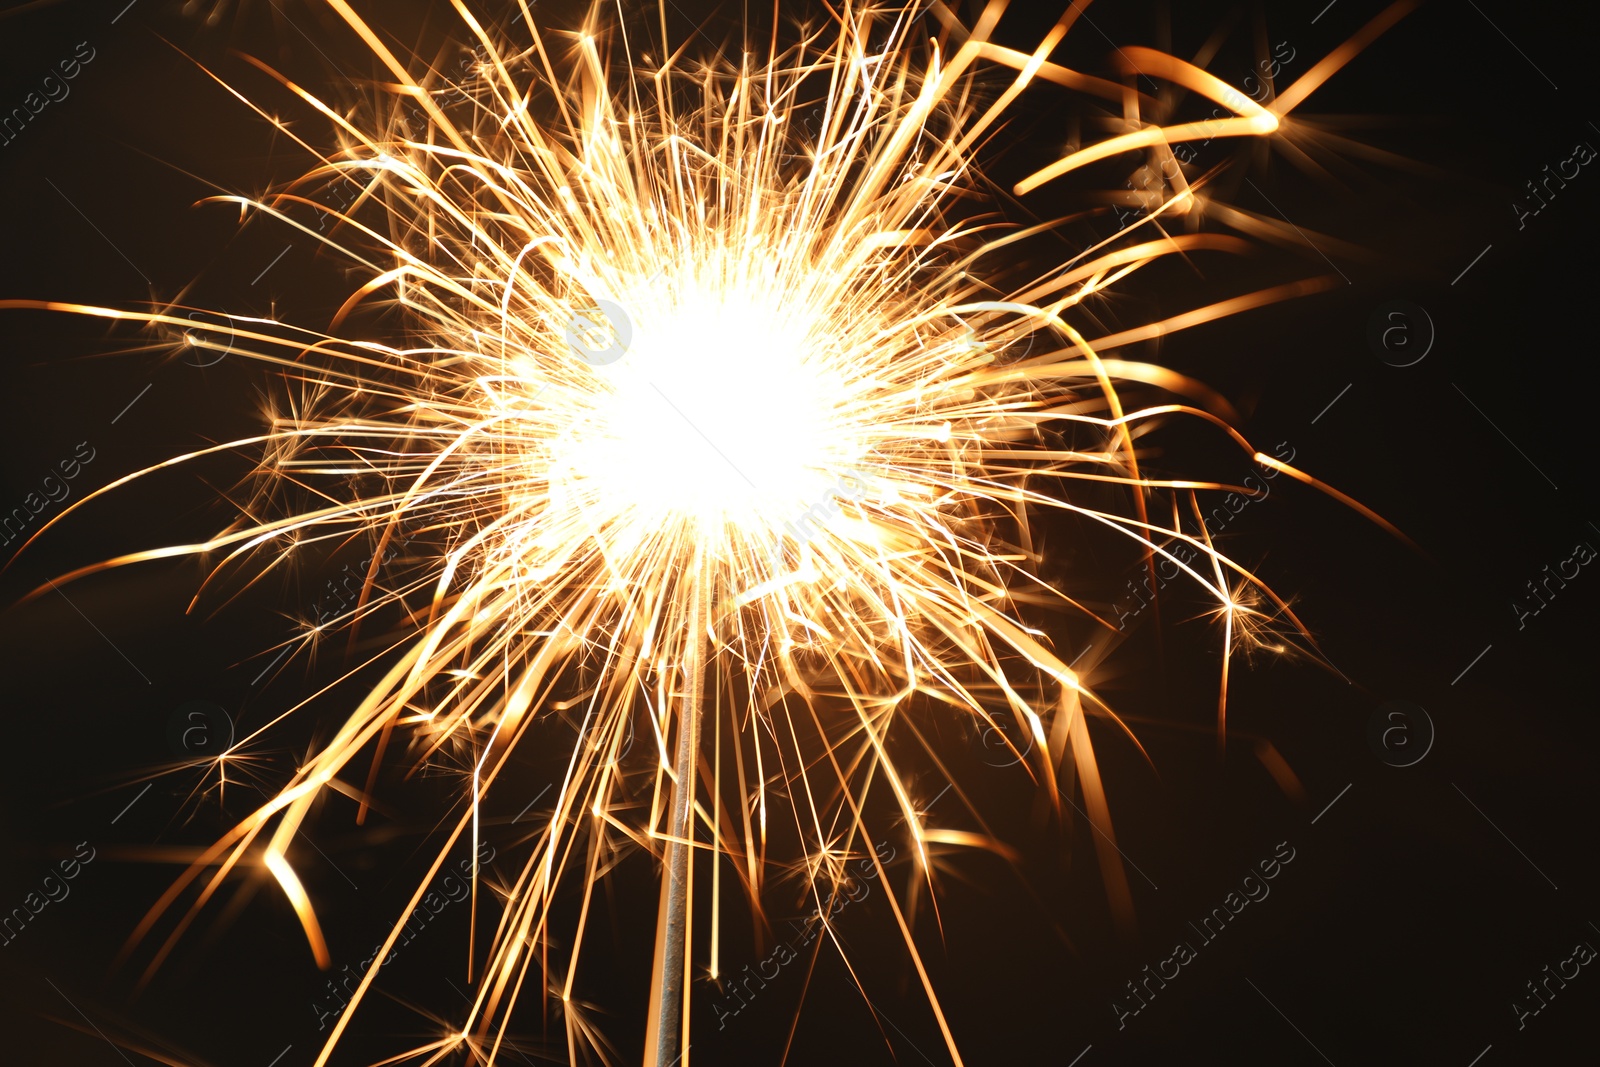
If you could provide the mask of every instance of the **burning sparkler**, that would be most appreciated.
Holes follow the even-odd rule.
[[[1120,50],[1127,71],[1211,100],[1227,114],[1204,122],[1148,122],[1173,104],[1049,59],[1083,11],[1074,4],[1030,54],[991,43],[1006,4],[995,0],[967,27],[941,2],[905,10],[848,4],[794,40],[694,64],[665,38],[647,45],[593,13],[579,33],[542,32],[521,0],[521,48],[452,0],[479,58],[458,85],[412,71],[344,0],[327,1],[393,78],[393,102],[363,123],[279,78],[332,126],[340,147],[321,152],[288,124],[245,102],[318,159],[303,179],[267,199],[217,198],[298,229],[352,260],[368,276],[323,334],[264,319],[196,320],[188,307],[124,311],[56,303],[4,302],[134,322],[179,334],[192,349],[241,353],[277,369],[301,390],[260,435],[171,461],[242,447],[259,451],[262,493],[248,515],[207,542],[133,553],[66,576],[167,556],[223,553],[218,570],[366,536],[377,543],[356,603],[307,627],[305,645],[398,604],[409,613],[384,676],[276,796],[221,838],[160,899],[134,935],[142,940],[180,900],[191,904],[153,955],[152,970],[228,877],[264,866],[293,905],[315,958],[330,961],[315,907],[289,860],[289,846],[329,787],[368,797],[340,776],[406,734],[425,755],[466,741],[472,754],[468,802],[405,910],[409,914],[457,841],[478,839],[480,805],[534,724],[569,708],[583,719],[550,815],[509,887],[486,951],[468,950],[479,980],[467,1020],[414,1055],[426,1059],[463,1047],[492,1063],[526,987],[562,1000],[570,1055],[609,1054],[575,999],[592,889],[621,847],[649,847],[664,859],[646,1064],[687,1063],[692,975],[719,976],[718,929],[703,947],[691,926],[699,855],[716,903],[730,875],[759,910],[773,818],[792,819],[823,925],[850,862],[884,875],[868,804],[887,791],[921,878],[930,879],[928,844],[985,845],[985,838],[929,825],[888,740],[917,700],[940,702],[991,728],[1004,717],[1023,732],[1018,756],[1054,799],[1058,772],[1070,765],[1101,838],[1115,838],[1084,718],[1117,716],[1013,609],[1019,589],[1105,621],[1032,575],[1030,513],[1058,510],[1121,536],[1149,561],[1187,576],[1215,602],[1230,650],[1293,614],[1275,593],[1179,520],[1182,500],[1219,484],[1143,473],[1136,438],[1177,415],[1210,422],[1264,469],[1316,483],[1244,441],[1221,398],[1177,372],[1104,354],[1133,342],[1323,288],[1323,278],[1294,281],[1100,339],[1086,337],[1076,309],[1121,279],[1167,257],[1242,250],[1238,237],[1167,229],[1172,220],[1225,213],[1204,192],[1229,161],[1202,172],[1173,154],[1186,140],[1283,135],[1290,111],[1411,5],[1399,3],[1277,95],[1258,103],[1195,65],[1145,48]],[[1007,231],[955,208],[981,190],[973,157],[1024,89],[1043,80],[1120,105],[1124,130],[1076,150],[1018,184],[1018,196],[1094,162],[1141,152],[1160,195],[1135,222],[1034,281],[1004,283],[1006,249],[1054,225]],[[404,312],[403,342],[344,340],[339,327],[367,303]],[[574,877],[583,888],[582,914],[564,962],[549,959],[556,888]],[[381,583],[376,560],[403,535],[441,546],[408,581]],[[901,903],[884,893],[952,1058],[962,1060]],[[619,759],[640,711],[652,759],[637,816],[640,775]],[[320,505],[262,519],[278,488],[315,485]],[[302,217],[332,185],[351,190],[331,229],[312,228]],[[1132,908],[1115,850],[1100,855],[1115,907]],[[1124,487],[1122,510],[1077,502],[1077,486]],[[316,1063],[326,1063],[354,1012],[343,1012]],[[1010,79],[996,95],[977,90],[980,71]],[[379,969],[372,963],[350,1003],[366,997]],[[1228,208],[1240,229],[1266,225]]]

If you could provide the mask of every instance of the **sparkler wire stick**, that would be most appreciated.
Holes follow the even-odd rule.
[[[707,587],[700,556],[696,557],[692,580],[696,587],[687,621],[688,642],[681,672],[683,689],[680,696],[669,826],[665,851],[657,951],[659,964],[654,970],[645,1067],[672,1067],[688,1057],[689,996],[686,965],[692,925],[693,825],[695,782],[698,774],[699,738],[705,692],[706,654],[711,642],[705,632]]]

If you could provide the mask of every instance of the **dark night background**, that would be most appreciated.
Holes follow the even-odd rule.
[[[918,940],[967,1063],[1533,1064],[1592,1057],[1600,968],[1587,966],[1520,1029],[1511,1004],[1580,942],[1600,945],[1593,664],[1600,567],[1586,566],[1521,626],[1512,602],[1585,543],[1600,548],[1593,468],[1595,165],[1586,167],[1518,229],[1524,183],[1599,140],[1592,12],[1577,5],[1439,0],[1408,16],[1295,113],[1395,157],[1347,159],[1320,179],[1261,149],[1233,202],[1317,235],[1342,282],[1334,290],[1137,346],[1126,358],[1155,358],[1209,381],[1237,403],[1252,442],[1293,446],[1297,465],[1377,510],[1422,546],[1418,554],[1349,510],[1284,478],[1228,526],[1223,544],[1289,593],[1341,675],[1302,658],[1235,670],[1226,760],[1215,758],[1216,635],[1176,593],[1091,678],[1134,722],[1154,766],[1103,724],[1093,730],[1138,913],[1136,935],[1113,926],[1086,821],[1042,822],[1018,769],[993,768],[951,722],[929,718],[995,831],[1023,854],[1015,869],[982,851],[945,855],[939,916],[919,916]],[[0,954],[6,1063],[147,1064],[139,1045],[179,1063],[305,1067],[320,1045],[312,1004],[324,983],[277,888],[213,902],[147,987],[136,988],[148,951],[117,967],[116,951],[179,868],[135,857],[201,845],[254,800],[247,781],[225,798],[193,796],[194,774],[149,775],[176,758],[171,729],[190,700],[219,705],[241,733],[258,727],[339,670],[339,654],[270,671],[272,648],[348,554],[184,611],[203,573],[197,564],[146,563],[18,603],[47,577],[130,550],[200,538],[230,517],[218,499],[247,469],[225,457],[94,503],[33,546],[0,577],[5,771],[0,780],[0,913],[17,906],[82,841],[96,857]],[[190,290],[185,302],[321,326],[352,286],[341,265],[292,233],[197,200],[221,191],[257,194],[300,173],[307,159],[187,59],[203,61],[320,145],[323,127],[229,48],[259,56],[337,100],[377,71],[310,0],[253,0],[212,29],[174,0],[65,0],[0,7],[0,113],[18,104],[84,42],[94,51],[69,87],[0,152],[0,295],[126,307]],[[161,459],[254,431],[270,377],[234,358],[194,367],[130,329],[72,316],[0,312],[5,405],[0,511],[9,511],[86,442],[70,499]],[[359,832],[346,799],[331,799],[297,860],[339,965],[365,959],[403,903],[455,782],[435,776],[385,789],[386,810]],[[1282,87],[1382,10],[1379,0],[1243,4],[1103,0],[1055,55],[1072,67],[1107,74],[1113,41],[1194,54],[1219,27],[1229,34],[1210,70],[1237,85],[1267,42],[1296,49]],[[878,888],[839,919],[878,1013],[876,1020],[832,951],[818,958],[789,1063],[950,1063]],[[451,905],[390,966],[335,1063],[371,1062],[425,1040],[464,1012],[466,905]],[[656,902],[648,857],[634,853],[610,879],[579,986],[625,1062],[637,1062]],[[1099,310],[1109,330],[1235,292],[1330,270],[1318,253],[1274,251],[1139,278]],[[796,963],[719,1032],[707,983],[697,985],[694,1063],[777,1064],[805,981]],[[1270,888],[1120,1029],[1111,1004],[1283,841],[1295,851]],[[1081,104],[1053,86],[1027,93],[986,159],[1004,185],[1060,150]],[[459,25],[446,3],[360,3],[399,48],[451,55]],[[1108,605],[1134,573],[1063,528],[1045,530],[1055,571]],[[1368,343],[1374,314],[1397,299],[1424,308],[1437,336],[1425,359],[1396,368]],[[1437,734],[1425,758],[1406,768],[1385,764],[1368,728],[1389,700],[1423,706]],[[562,736],[557,723],[526,759],[526,798],[501,797],[486,821],[499,854],[520,857],[515,817],[555,772]],[[560,1021],[529,997],[512,1027],[527,1063],[567,1062]],[[315,734],[292,726],[258,751],[261,781],[282,780]],[[1061,6],[1033,1],[1009,12],[997,38],[1030,49]],[[1183,469],[1232,481],[1248,471],[1244,457],[1203,447]],[[741,916],[722,947],[728,971],[764,956]],[[1077,203],[1070,181],[1025,198],[1020,210],[1048,218]],[[1279,752],[1304,791],[1280,789],[1256,751]],[[686,1],[671,21],[680,41],[712,7]],[[572,25],[574,5],[543,2],[540,25]],[[890,874],[901,894],[912,875],[903,844]],[[1043,617],[1064,649],[1083,632]],[[725,40],[733,4],[708,34]],[[489,21],[510,5],[472,3]]]

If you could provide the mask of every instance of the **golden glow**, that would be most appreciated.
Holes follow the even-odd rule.
[[[632,298],[631,342],[620,358],[595,369],[596,384],[570,431],[559,438],[549,459],[552,495],[570,506],[611,516],[597,523],[634,522],[646,538],[666,525],[689,521],[715,536],[721,523],[736,525],[746,536],[758,537],[794,517],[826,492],[833,472],[859,465],[866,456],[867,411],[850,410],[843,360],[830,351],[829,316],[781,299],[780,283],[716,285],[689,278],[686,287],[653,300]],[[782,405],[758,402],[782,396]]]
[[[293,123],[250,108],[317,159],[304,178],[270,198],[217,198],[344,254],[365,276],[326,334],[253,318],[198,325],[181,306],[136,313],[61,303],[0,302],[142,323],[174,339],[280,367],[292,388],[261,435],[215,447],[260,453],[261,504],[207,542],[136,552],[66,577],[142,560],[203,553],[229,569],[361,538],[383,549],[409,537],[403,581],[368,568],[360,601],[329,626],[308,624],[304,645],[398,603],[415,623],[392,665],[280,792],[198,859],[135,931],[143,939],[182,898],[202,906],[232,873],[265,865],[293,904],[319,963],[328,952],[290,853],[327,787],[358,796],[371,752],[399,752],[390,732],[411,730],[425,758],[459,758],[467,803],[450,814],[437,864],[477,838],[484,795],[522,797],[528,782],[504,781],[508,752],[561,712],[585,724],[530,843],[506,862],[510,880],[493,930],[477,931],[470,1016],[448,1035],[493,1062],[521,992],[563,1014],[573,1060],[604,1045],[573,985],[581,980],[594,885],[629,848],[662,849],[674,776],[671,745],[702,668],[716,678],[700,749],[713,785],[697,789],[692,847],[716,855],[712,895],[730,878],[760,910],[772,818],[788,821],[809,850],[799,865],[824,916],[848,864],[884,870],[873,848],[891,834],[908,836],[920,883],[935,879],[928,844],[1008,850],[986,836],[948,827],[890,752],[934,706],[989,724],[1010,719],[1031,743],[1021,765],[1056,804],[1059,772],[1081,792],[1116,915],[1131,915],[1131,899],[1086,720],[1122,725],[1094,690],[1094,658],[1069,665],[1021,615],[1018,602],[1051,603],[1114,630],[1075,594],[1037,580],[1030,514],[1052,510],[1123,536],[1131,558],[1173,563],[1215,601],[1227,631],[1265,645],[1266,620],[1294,617],[1276,595],[1180,521],[1178,501],[1220,484],[1142,474],[1136,440],[1161,419],[1202,419],[1264,466],[1314,480],[1255,449],[1228,424],[1228,404],[1191,378],[1104,352],[1326,286],[1306,278],[1099,338],[1080,306],[1123,277],[1163,260],[1241,252],[1242,240],[1162,229],[1178,214],[1222,211],[1204,190],[1222,167],[1174,175],[1160,204],[1123,232],[1024,285],[1006,281],[1017,232],[969,221],[956,207],[985,197],[973,156],[1021,93],[1048,81],[1122,105],[1128,125],[1022,180],[1019,194],[1125,152],[1160,162],[1185,138],[1280,136],[1293,129],[1287,112],[1333,72],[1326,63],[1264,107],[1184,61],[1135,47],[1117,54],[1132,67],[1231,109],[1220,123],[1143,123],[1139,93],[1047,60],[1081,10],[1074,4],[1032,55],[989,43],[1006,5],[994,0],[970,27],[935,3],[928,26],[857,4],[794,44],[659,66],[593,14],[583,34],[541,32],[525,3],[517,42],[499,40],[454,4],[481,57],[457,104],[445,105],[438,78],[410,69],[343,0],[327,1],[393,78],[394,110],[354,118],[279,79],[332,128],[340,148],[319,153]],[[348,341],[339,328],[369,304],[403,313],[404,342]],[[955,1063],[961,1057],[895,892],[883,893]],[[583,922],[552,937],[556,885],[583,883]],[[327,233],[305,222],[335,188],[353,193]],[[315,485],[316,505],[274,514],[269,505],[290,485]],[[378,973],[372,968],[316,1063],[325,1063]],[[1121,487],[1121,505],[1080,503],[1077,487]],[[720,966],[691,940],[691,976]],[[166,934],[149,967],[164,959],[193,912]]]

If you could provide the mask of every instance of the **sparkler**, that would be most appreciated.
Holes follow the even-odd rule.
[[[130,321],[275,367],[296,391],[261,434],[168,461],[245,448],[260,455],[261,490],[239,520],[206,542],[136,552],[68,574],[63,581],[144,559],[223,554],[217,573],[364,538],[377,542],[358,602],[296,638],[304,648],[398,606],[408,619],[387,650],[387,671],[279,792],[198,858],[137,927],[136,944],[188,899],[149,963],[148,975],[230,876],[265,867],[292,904],[319,964],[330,959],[315,907],[288,854],[326,789],[369,800],[348,778],[360,753],[383,754],[403,736],[421,760],[462,745],[470,754],[466,802],[405,911],[409,914],[457,841],[478,839],[480,805],[537,723],[568,709],[583,717],[551,814],[509,885],[486,951],[468,945],[477,988],[465,1022],[410,1054],[429,1063],[463,1047],[492,1064],[528,981],[561,1001],[570,1056],[613,1057],[575,994],[593,889],[624,848],[659,850],[664,860],[646,1064],[687,1063],[692,976],[721,973],[715,921],[705,956],[692,928],[697,856],[708,857],[714,916],[730,875],[759,912],[775,818],[789,819],[808,848],[802,866],[824,927],[852,862],[886,879],[868,806],[887,791],[922,881],[932,888],[929,845],[998,845],[928,823],[889,739],[923,701],[1024,731],[1027,767],[1054,802],[1063,772],[1075,776],[1100,837],[1107,888],[1120,915],[1132,910],[1085,716],[1121,721],[1015,606],[1048,599],[1110,627],[1074,596],[1035,579],[1030,514],[1056,510],[1122,536],[1148,563],[1174,566],[1212,599],[1224,628],[1220,736],[1231,650],[1296,620],[1285,602],[1201,534],[1184,533],[1181,504],[1221,483],[1156,477],[1142,470],[1138,438],[1164,419],[1201,419],[1232,439],[1262,468],[1321,484],[1247,444],[1223,399],[1183,374],[1105,352],[1324,287],[1321,277],[1293,281],[1108,336],[1089,338],[1080,308],[1120,280],[1168,257],[1243,251],[1245,241],[1188,225],[1210,217],[1273,236],[1272,224],[1210,200],[1205,190],[1234,160],[1201,170],[1173,155],[1188,140],[1294,136],[1289,112],[1412,4],[1396,4],[1276,96],[1257,103],[1197,66],[1145,48],[1119,50],[1124,70],[1171,87],[1159,99],[1049,59],[1084,9],[1074,4],[1029,54],[992,43],[1003,0],[966,26],[941,2],[911,10],[848,4],[784,42],[695,62],[668,46],[665,8],[653,45],[592,12],[578,33],[542,32],[521,0],[522,46],[486,29],[460,0],[452,3],[480,59],[460,85],[413,71],[344,0],[327,2],[389,74],[392,98],[359,121],[273,74],[331,126],[339,147],[325,151],[236,93],[318,161],[301,180],[267,198],[215,198],[297,229],[351,260],[367,277],[324,333],[237,315],[212,326],[177,305],[142,312],[20,300],[0,303]],[[1009,283],[1008,251],[1060,222],[1011,229],[956,209],[985,190],[973,160],[1020,94],[1038,81],[1104,98],[1123,109],[1120,131],[1070,152],[1017,185],[1019,196],[1095,162],[1140,152],[1160,194],[1138,221],[1033,280]],[[953,1060],[959,1047],[912,936],[912,910],[884,894]],[[340,328],[366,304],[404,313],[403,341],[348,340]],[[576,878],[584,901],[566,961],[550,960],[557,887]],[[398,584],[379,572],[385,547],[405,536],[440,546]],[[1227,115],[1203,122],[1149,120],[1173,112],[1180,90],[1214,101]],[[335,183],[354,192],[325,233],[302,218]],[[619,759],[641,709],[655,759],[641,772]],[[378,973],[374,961],[315,1062],[325,1064]],[[289,486],[314,486],[316,507],[271,512]],[[1083,488],[1123,487],[1121,509],[1078,501]]]

